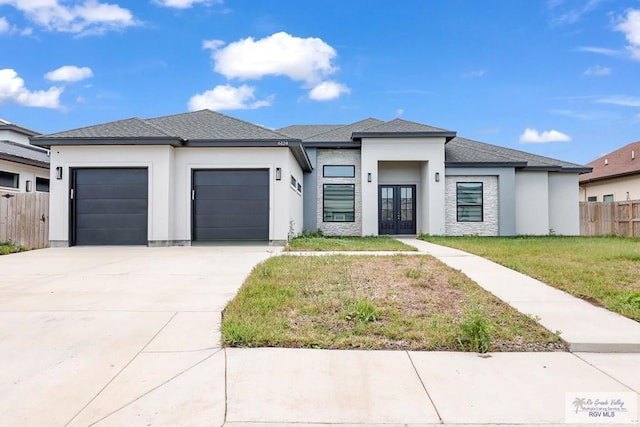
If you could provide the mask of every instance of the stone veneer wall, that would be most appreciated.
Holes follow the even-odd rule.
[[[362,232],[362,214],[361,209],[362,205],[361,192],[361,164],[360,150],[354,149],[317,149],[317,221],[318,227],[326,236],[361,236]],[[355,222],[323,222],[323,184],[355,184]],[[355,178],[327,178],[323,177],[323,165],[355,165]]]
[[[454,236],[459,235],[497,236],[499,233],[499,217],[498,176],[446,176],[445,200],[446,206],[446,235]],[[459,182],[483,182],[483,222],[457,222],[456,185]]]

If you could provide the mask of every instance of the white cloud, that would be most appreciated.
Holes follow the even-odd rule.
[[[47,30],[52,31],[82,34],[101,34],[109,30],[118,30],[138,24],[130,11],[115,4],[101,3],[96,0],[85,0],[81,3],[77,1],[45,0],[0,0],[0,5],[9,5],[14,7],[25,14],[28,19],[37,25]]]
[[[194,111],[203,109],[220,110],[249,109],[255,109],[271,105],[272,99],[270,98],[263,100],[255,100],[254,87],[243,85],[236,87],[229,85],[219,85],[210,90],[192,96],[188,102],[188,107],[190,111]]]
[[[519,138],[520,143],[539,143],[562,142],[567,142],[571,141],[571,137],[565,134],[555,130],[551,130],[547,131],[539,132],[535,129],[527,128]]]
[[[205,49],[215,50],[224,45],[225,43],[224,41],[220,40],[206,40],[202,42],[202,48]]]
[[[215,63],[214,70],[230,79],[260,79],[265,76],[285,76],[296,81],[302,81],[310,85],[316,85],[338,69],[331,62],[337,55],[335,49],[319,38],[301,38],[292,36],[284,32],[280,32],[256,41],[251,37],[231,43],[223,48],[214,48],[212,55]]]
[[[75,82],[89,78],[93,76],[92,70],[88,67],[79,67],[71,65],[66,65],[45,74],[45,79],[52,81]]]
[[[5,17],[0,17],[0,34],[3,33],[8,33],[11,29],[11,27],[9,23]]]
[[[486,70],[481,70],[483,69],[479,70],[475,70],[468,72],[464,74],[463,75],[464,78],[478,78],[482,77],[486,74]]]
[[[632,58],[640,61],[640,10],[636,9],[629,9],[625,18],[615,26],[615,30],[619,31],[624,33],[627,41],[628,42],[627,49],[631,54]]]
[[[606,67],[598,66],[593,66],[588,68],[588,69],[584,71],[584,75],[589,76],[606,76],[611,74],[611,72],[610,68]]]
[[[565,8],[560,8],[566,3],[563,1],[552,1],[548,2],[548,7],[553,10],[565,9],[559,13],[554,15],[551,20],[551,25],[558,25],[573,24],[577,22],[586,14],[596,9],[599,4],[603,2],[603,0],[588,0],[577,5],[573,1]]]
[[[23,79],[19,77],[16,71],[12,69],[0,69],[0,104],[7,102],[14,102],[20,105],[30,107],[59,108],[59,98],[64,89],[60,87],[52,87],[45,91],[30,91],[25,87]]]
[[[325,101],[332,100],[337,98],[341,95],[350,93],[350,89],[346,86],[342,84],[332,81],[326,81],[320,83],[311,89],[309,93],[309,98],[313,100],[320,101]]]
[[[396,110],[396,117],[401,117],[404,113],[404,109],[400,108]]]
[[[624,53],[620,51],[612,49],[597,47],[587,46],[583,46],[585,47],[580,47],[576,49],[576,51],[581,52],[586,52],[599,54],[607,56],[620,56]]]
[[[640,97],[627,96],[623,95],[615,95],[596,100],[597,103],[613,104],[613,105],[633,107],[640,107]]]
[[[193,7],[195,4],[199,4],[208,5],[214,2],[211,0],[156,0],[156,3],[160,5],[165,7],[169,7],[179,9],[185,9]],[[219,1],[220,4],[223,1]]]

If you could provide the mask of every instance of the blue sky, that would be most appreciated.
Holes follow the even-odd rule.
[[[387,120],[399,117],[456,131],[461,136],[583,164],[640,138],[640,0],[394,0],[324,0],[320,2],[293,0],[136,0],[0,0],[0,118],[46,133],[131,117],[147,118],[207,108],[271,128],[308,123],[348,123],[370,117]]]

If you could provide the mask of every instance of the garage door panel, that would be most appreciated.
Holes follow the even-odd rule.
[[[257,199],[268,200],[268,186],[246,186],[197,186],[195,189],[198,200],[220,200]]]
[[[201,170],[194,172],[193,177],[194,198],[193,211],[193,240],[269,240],[269,174],[267,170]]]
[[[143,214],[122,214],[116,215],[104,213],[95,213],[89,214],[80,215],[76,223],[76,227],[84,229],[89,229],[92,227],[97,227],[99,223],[100,228],[115,228],[138,229],[146,229],[147,221],[147,216]]]
[[[132,184],[128,183],[122,184],[107,183],[102,185],[95,184],[91,185],[79,184],[76,187],[77,196],[82,198],[101,199],[129,199],[146,198],[147,194],[147,184]]]
[[[76,245],[95,245],[97,241],[101,242],[100,245],[139,245],[141,240],[146,240],[146,232],[139,229],[121,228],[116,228],[111,227],[107,228],[97,228],[81,229],[76,240]]]
[[[148,180],[148,176],[147,169],[127,169],[115,168],[111,169],[76,169],[76,180],[87,185],[124,184],[147,184]]]
[[[89,200],[78,200],[76,207],[76,211],[81,214],[104,213],[129,214],[142,212],[147,206],[146,200],[134,199],[115,199],[107,200],[91,199]]]
[[[148,226],[148,170],[140,168],[123,169],[119,168],[109,169],[74,169],[74,188],[73,215],[74,245],[146,245],[148,240],[147,234]]]
[[[198,212],[206,212],[212,214],[222,214],[220,215],[228,214],[243,214],[249,212],[259,212],[258,216],[265,216],[261,213],[268,211],[269,205],[268,201],[254,200],[226,200],[222,201],[216,200],[198,200],[199,207]]]
[[[231,186],[241,185],[252,186],[268,186],[268,171],[264,170],[205,170],[201,171],[195,171],[194,175],[197,185]]]

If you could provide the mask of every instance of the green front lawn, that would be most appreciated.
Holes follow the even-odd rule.
[[[447,237],[420,236],[421,239],[434,243],[452,247],[476,254],[528,275],[557,288],[640,322],[640,238],[604,237],[557,237],[553,236],[531,237]]]
[[[223,344],[227,346],[350,349],[386,349],[492,351],[536,351],[565,350],[560,338],[542,327],[533,319],[518,312],[481,288],[465,276],[427,255],[362,256],[283,256],[268,259],[256,267],[223,313],[222,330]]]
[[[386,236],[348,237],[328,237],[315,235],[304,235],[293,239],[285,248],[286,251],[416,251],[416,248],[405,244],[393,238]]]
[[[10,242],[0,242],[0,255],[5,255],[13,253],[25,251],[26,249],[18,245],[16,245]]]

